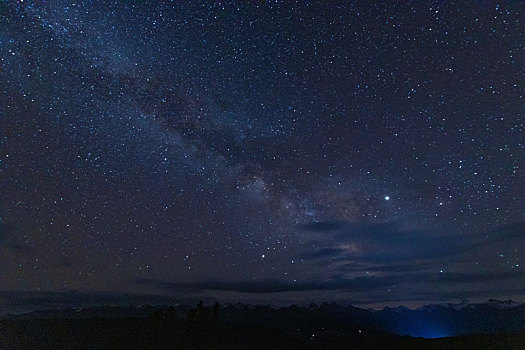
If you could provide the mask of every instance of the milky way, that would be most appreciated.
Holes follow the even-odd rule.
[[[0,29],[0,291],[6,295],[57,295],[73,291],[81,293],[135,294],[277,303],[335,300],[370,305],[524,297],[525,207],[525,131],[525,5],[519,1],[502,4],[426,2],[405,3],[333,2],[319,4],[298,2],[196,3],[189,2],[9,1],[0,1],[1,20]]]

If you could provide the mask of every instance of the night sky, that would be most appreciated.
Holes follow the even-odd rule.
[[[124,1],[2,1],[0,8],[0,294],[40,298],[75,293],[85,295],[161,295],[183,300],[202,298],[259,303],[339,301],[372,306],[506,298],[525,300],[525,2],[411,2],[328,1],[324,2],[252,1],[248,2]]]

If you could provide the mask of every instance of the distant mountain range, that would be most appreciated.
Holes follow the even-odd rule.
[[[525,303],[509,301],[488,300],[488,302],[477,304],[441,304],[429,305],[413,310],[404,307],[386,308],[380,310],[364,309],[351,306],[342,306],[334,303],[312,304],[307,307],[292,306],[277,308],[269,306],[238,304],[221,305],[218,309],[219,321],[231,324],[254,325],[293,330],[315,334],[326,328],[342,327],[356,331],[379,331],[418,337],[435,338],[477,333],[495,333],[525,330]],[[3,319],[29,320],[34,319],[63,319],[124,318],[148,318],[157,313],[166,311],[169,307],[137,306],[130,307],[112,306],[90,308],[36,311],[24,314],[7,316]],[[170,312],[178,318],[185,318],[193,310],[191,306],[178,304],[170,307]]]
[[[429,338],[478,333],[488,333],[511,332],[525,329],[525,304],[511,301],[500,301],[491,299],[487,302],[478,304],[469,304],[465,303],[428,305],[415,310],[411,310],[402,307],[394,309],[386,308],[380,311],[373,312],[376,316],[382,329],[396,334],[418,336]]]

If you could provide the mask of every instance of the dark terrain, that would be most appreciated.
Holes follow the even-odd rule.
[[[525,349],[525,312],[523,304],[492,301],[484,304],[464,305],[449,304],[428,306],[415,310],[400,308],[376,311],[332,304],[313,305],[305,308],[294,306],[278,309],[264,306],[230,305],[223,307],[217,304],[210,306],[200,304],[196,307],[180,306],[160,308],[148,307],[99,307],[95,308],[40,311],[21,315],[7,316],[0,322],[0,349],[240,349]],[[440,339],[427,339],[413,335],[421,336]]]

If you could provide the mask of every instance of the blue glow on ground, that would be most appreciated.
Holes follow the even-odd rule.
[[[410,328],[412,329],[405,329],[397,334],[402,335],[408,335],[414,337],[420,337],[424,338],[429,339],[441,338],[454,336],[453,332],[444,329],[440,327],[436,327],[428,325],[422,326],[421,324],[416,326]]]
[[[424,333],[417,336],[425,338],[427,339],[431,339],[448,337],[451,335],[437,331],[436,332],[432,332]]]

